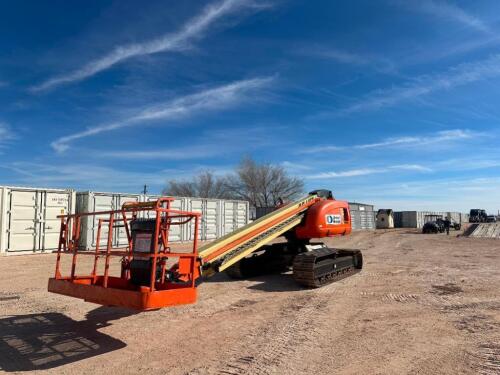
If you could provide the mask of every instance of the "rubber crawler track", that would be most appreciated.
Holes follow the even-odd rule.
[[[343,279],[360,271],[362,267],[362,253],[358,250],[349,250],[325,248],[321,248],[297,255],[294,260],[293,267],[293,277],[296,282],[306,287],[317,288],[330,283]]]

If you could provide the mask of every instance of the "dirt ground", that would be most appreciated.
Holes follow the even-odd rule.
[[[437,235],[425,235],[405,230],[371,232],[358,232],[349,237],[329,241],[332,246],[362,249],[366,265],[361,273],[320,289],[306,290],[296,286],[290,274],[274,275],[239,281],[230,280],[223,273],[198,287],[199,299],[197,304],[143,313],[136,313],[118,308],[102,307],[67,297],[51,294],[46,291],[47,278],[53,274],[55,255],[32,255],[0,258],[0,368],[6,372],[30,371],[59,374],[95,373],[214,374],[500,374],[500,240]]]

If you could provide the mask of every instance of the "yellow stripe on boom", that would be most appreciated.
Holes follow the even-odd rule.
[[[219,263],[214,271],[221,271],[229,267],[244,257],[255,251],[292,228],[300,224],[303,214],[309,207],[317,201],[318,196],[314,194],[302,198],[264,216],[206,245],[202,246],[199,250],[199,255],[204,264]],[[240,240],[245,237],[244,241]]]

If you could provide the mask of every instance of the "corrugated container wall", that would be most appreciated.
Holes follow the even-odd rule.
[[[0,190],[0,253],[9,254],[23,254],[27,252],[38,252],[51,251],[57,249],[58,245],[60,226],[60,220],[57,216],[63,214],[73,213],[75,205],[75,192],[72,190],[16,187],[2,186]]]
[[[184,241],[185,225],[174,225],[170,227],[169,237],[169,241],[175,242],[179,242]],[[178,210],[185,210],[185,198],[176,198],[172,203],[171,208]],[[143,195],[140,201],[147,202],[156,200],[161,196],[151,195]],[[152,217],[152,211],[145,211],[144,217],[148,218]]]
[[[249,203],[244,201],[236,201],[226,200],[222,202],[221,237],[245,225],[249,222],[249,217],[250,213],[249,207]]]
[[[248,223],[249,219],[249,202],[185,197],[175,197],[172,208],[180,210],[198,212],[202,214],[198,236],[200,241],[212,241]],[[144,202],[158,199],[158,195],[148,195],[113,193],[77,192],[77,212],[103,211],[119,209],[125,201],[139,201]],[[80,247],[87,249],[95,248],[98,220],[99,216],[92,216],[82,220],[82,232],[80,242]],[[170,242],[192,241],[194,232],[194,221],[188,225],[172,226],[169,237]],[[123,228],[117,228],[113,234],[113,246],[127,246],[127,237]],[[107,238],[107,231],[102,230],[101,237],[101,244],[105,245]],[[144,212],[145,217],[149,217],[149,212]]]
[[[394,212],[394,224],[395,228],[402,228],[402,212]]]
[[[100,192],[94,192],[89,191],[85,192],[78,192],[76,195],[76,213],[81,213],[99,211],[107,211],[120,209],[122,204],[128,201],[132,201],[137,202],[141,201],[141,194],[135,194],[110,193]],[[97,231],[99,219],[109,219],[109,215],[99,215],[97,216],[87,216],[82,219],[81,226],[80,247],[84,249],[90,249],[95,247],[97,240]],[[125,229],[118,224],[113,230],[112,237],[113,246],[127,246],[128,242]],[[108,234],[108,225],[102,225],[100,245],[106,245]]]
[[[422,228],[424,224],[428,221],[434,220],[437,217],[445,218],[449,218],[453,221],[462,224],[468,222],[468,215],[457,212],[429,211],[403,211],[395,213],[395,227],[404,228]]]
[[[366,204],[359,203],[349,202],[349,208],[351,213],[352,227],[353,230],[375,230],[376,224],[376,217],[375,219],[376,214],[374,211],[374,206]]]
[[[256,207],[255,210],[255,216],[252,218],[255,220],[259,219],[259,218],[268,214],[276,210],[276,207]]]
[[[232,232],[237,229],[249,223],[249,203],[245,201],[239,201],[216,199],[207,199],[186,197],[186,210],[197,212],[201,212],[202,216],[199,232],[199,239],[203,241],[211,241]],[[193,240],[194,224],[193,222],[184,236],[184,241],[189,241]]]

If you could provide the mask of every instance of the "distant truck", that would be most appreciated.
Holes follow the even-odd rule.
[[[472,223],[484,223],[488,221],[488,216],[485,210],[481,209],[471,209],[470,212],[469,222]]]

